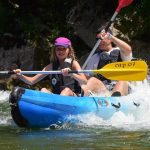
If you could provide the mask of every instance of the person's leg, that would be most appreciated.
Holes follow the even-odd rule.
[[[120,95],[121,96],[124,96],[128,94],[128,82],[126,81],[118,81],[114,87],[112,91],[112,97],[114,94],[114,97],[116,93],[116,96],[119,96],[119,95],[118,95],[120,91]]]
[[[67,87],[61,91],[60,95],[69,96],[76,96],[76,94],[69,88]]]
[[[46,88],[42,88],[41,91],[42,92],[50,93],[52,92],[47,89]]]
[[[107,88],[106,87],[103,83],[103,82],[94,77],[92,77],[88,80],[87,84],[82,86],[82,88],[84,91],[84,95],[88,95],[90,93],[87,91],[90,91],[94,93],[99,94],[103,93],[108,92]]]

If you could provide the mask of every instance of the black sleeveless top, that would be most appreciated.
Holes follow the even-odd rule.
[[[60,94],[62,90],[66,87],[68,87],[74,92],[78,94],[79,93],[81,93],[81,88],[76,80],[72,78],[69,76],[64,76],[61,74],[54,74],[50,76],[52,88],[52,92],[56,94]],[[66,58],[65,61],[64,69],[65,68],[69,68],[72,69],[72,65],[74,60],[71,59],[71,58]],[[59,70],[64,68],[59,68],[61,67],[60,66],[59,61],[56,61],[52,63],[52,69],[55,70]]]
[[[107,52],[101,50],[97,52],[99,55],[99,62],[97,68],[98,69],[100,69],[106,65],[110,63],[121,61],[122,61],[120,53],[120,50],[119,49],[115,49],[111,51],[109,55]],[[102,81],[105,81],[106,79],[107,83],[109,83],[111,82],[111,80],[107,79],[101,75],[99,74],[97,74],[94,76]]]

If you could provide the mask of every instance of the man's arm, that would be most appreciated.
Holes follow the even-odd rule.
[[[120,39],[119,39],[116,37],[112,35],[110,39],[116,46],[120,48],[122,54],[126,56],[128,56],[132,54],[132,49],[130,45],[129,45],[125,42]]]

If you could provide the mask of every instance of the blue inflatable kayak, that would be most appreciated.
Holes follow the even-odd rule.
[[[45,93],[38,91],[37,91],[18,87],[14,88],[10,95],[9,101],[10,101],[12,117],[16,124],[21,127],[38,128],[45,128],[49,127],[53,124],[63,123],[72,115],[78,115],[82,114],[93,113],[104,119],[108,119],[111,118],[116,111],[121,111],[126,114],[136,111],[139,106],[138,104],[131,100],[126,100],[122,97],[80,97],[64,96],[53,94]]]

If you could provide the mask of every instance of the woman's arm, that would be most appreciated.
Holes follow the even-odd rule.
[[[82,73],[77,74],[73,73],[72,76],[75,80],[76,80],[81,84],[86,84],[87,83],[87,79],[85,75]],[[81,66],[79,64],[76,60],[73,61],[72,70],[81,70]]]
[[[20,71],[22,70],[18,69],[17,70],[13,70],[17,73],[17,77],[23,81],[24,82],[30,85],[32,85],[38,82],[47,76],[48,75],[42,74],[38,74],[32,77],[27,76],[20,74]],[[45,71],[52,70],[52,65],[50,64],[48,65],[44,68],[43,69],[42,71]]]

